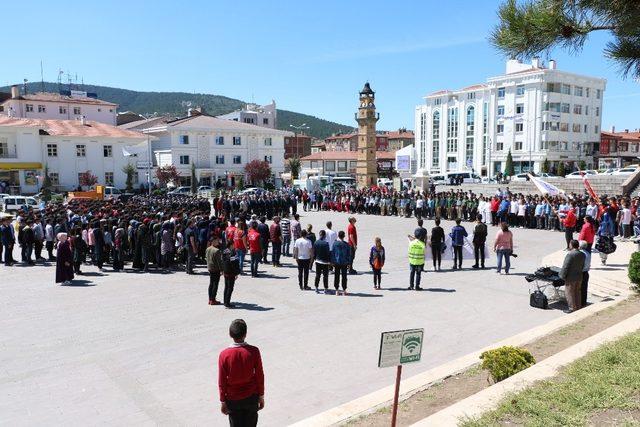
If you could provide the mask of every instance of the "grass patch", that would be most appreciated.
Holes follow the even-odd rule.
[[[590,425],[593,417],[604,411],[616,409],[636,414],[640,408],[640,332],[636,332],[592,352],[568,366],[554,379],[540,382],[525,390],[507,397],[497,408],[476,419],[463,420],[460,425],[466,427],[482,427],[502,424],[536,426],[577,426]],[[634,425],[640,421],[633,416],[628,422]]]

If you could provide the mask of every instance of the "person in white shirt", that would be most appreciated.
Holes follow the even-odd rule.
[[[53,253],[55,238],[53,225],[51,223],[47,223],[45,227],[45,233],[46,249],[48,253],[48,261],[55,261],[55,256],[54,258]]]
[[[586,211],[585,216],[590,216],[594,219],[598,219],[598,207],[596,204],[595,200],[591,199],[590,198],[588,206],[586,207]]]
[[[326,237],[327,243],[328,241],[330,251],[334,250],[333,249],[333,245],[337,239],[337,233],[331,229],[332,225],[332,221],[328,221],[326,224],[326,230],[325,228]]]
[[[622,230],[622,235],[624,239],[628,239],[631,235],[631,223],[633,219],[633,216],[628,204],[629,203],[625,203],[621,211],[620,216],[620,223]]]
[[[313,243],[307,238],[307,231],[302,229],[300,237],[294,242],[293,249],[293,256],[297,263],[298,267],[298,281],[300,290],[309,290],[308,282],[310,266],[313,258]]]
[[[513,196],[510,202],[509,217],[509,222],[511,226],[516,226],[517,224],[517,219],[518,207],[519,203]]]

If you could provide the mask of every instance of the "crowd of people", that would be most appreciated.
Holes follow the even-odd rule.
[[[506,188],[489,197],[461,190],[438,192],[433,186],[428,191],[390,191],[384,188],[336,191],[307,191],[287,189],[250,195],[220,193],[211,202],[202,198],[186,196],[135,196],[124,202],[113,200],[71,200],[67,203],[48,203],[42,211],[22,211],[15,219],[6,216],[0,226],[0,257],[8,267],[13,264],[13,245],[19,244],[22,262],[29,265],[46,259],[57,262],[56,283],[68,284],[77,275],[82,275],[82,266],[89,261],[100,270],[107,264],[115,271],[121,271],[128,262],[134,270],[166,272],[180,270],[192,275],[197,265],[206,266],[210,276],[209,304],[232,307],[231,298],[236,277],[244,273],[246,259],[252,277],[258,276],[258,265],[265,262],[279,268],[282,257],[292,257],[298,268],[298,284],[301,290],[309,290],[309,273],[315,267],[315,292],[329,292],[329,275],[332,270],[334,295],[347,295],[348,274],[356,274],[353,264],[358,245],[356,215],[415,216],[419,224],[409,244],[410,289],[420,289],[420,274],[424,268],[425,253],[429,247],[434,271],[440,271],[443,254],[449,241],[453,257],[453,269],[462,269],[463,247],[470,235],[475,261],[473,268],[484,268],[488,225],[500,226],[491,248],[497,253],[497,272],[509,273],[513,246],[513,235],[510,229],[515,227],[563,231],[568,251],[576,234],[591,249],[598,238],[596,246],[604,264],[607,254],[615,250],[614,236],[625,238],[640,234],[640,224],[637,214],[638,198],[603,197],[600,201],[585,195],[572,194],[568,197],[513,194]],[[298,211],[299,202],[304,210],[323,210],[351,213],[345,230],[334,231],[331,221],[316,235],[311,224],[303,228]],[[373,244],[368,253],[374,289],[380,289],[386,252],[380,239],[369,233]],[[442,219],[454,220],[456,224],[448,234],[439,226]],[[435,219],[435,225],[429,234],[423,226],[423,219]],[[225,286],[221,303],[217,296],[221,277]],[[473,222],[473,230],[466,231],[462,221]]]

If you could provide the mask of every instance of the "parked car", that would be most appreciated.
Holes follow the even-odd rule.
[[[477,174],[470,172],[452,172],[447,175],[447,182],[451,182],[452,177],[456,183],[461,177],[463,183],[481,183],[481,178]]]
[[[597,171],[593,170],[585,170],[583,171],[576,171],[566,175],[565,178],[570,179],[582,179],[582,176],[585,175],[590,176],[594,176],[598,175]]]
[[[614,172],[613,175],[630,175],[634,173],[638,170],[638,167],[634,166],[628,166],[623,168],[622,168]]]
[[[206,185],[202,185],[197,188],[197,193],[198,195],[207,196],[216,190],[211,186]]]
[[[261,188],[257,187],[247,187],[238,194],[243,195],[258,195],[265,191]]]
[[[528,173],[522,173],[514,175],[513,175],[510,180],[512,182],[520,182],[527,181],[529,180]]]
[[[187,195],[191,194],[191,188],[187,186],[181,186],[183,187],[178,187],[171,191],[166,194],[173,195]]]
[[[39,204],[37,200],[33,197],[23,196],[8,196],[2,198],[2,210],[5,212],[16,212],[26,206],[30,209],[37,211],[39,210]]]
[[[613,175],[620,169],[616,168],[609,168],[604,170],[598,173],[601,175]]]
[[[538,175],[540,176],[538,177],[545,178],[563,178],[551,173],[542,173]]]

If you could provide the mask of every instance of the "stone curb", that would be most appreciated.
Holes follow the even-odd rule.
[[[476,417],[489,410],[494,409],[507,394],[520,391],[538,381],[554,377],[558,374],[559,369],[568,365],[604,344],[611,342],[640,329],[640,314],[637,314],[556,354],[513,376],[452,405],[412,425],[415,426],[456,426],[460,420],[466,417]]]
[[[611,300],[593,304],[585,308],[565,316],[554,319],[547,323],[492,344],[481,349],[401,381],[400,392],[400,401],[404,400],[436,383],[466,370],[479,362],[480,354],[487,350],[506,345],[515,346],[521,346],[579,321],[596,313],[616,305],[626,298],[619,297]],[[389,386],[292,424],[297,427],[321,427],[342,424],[357,417],[371,413],[382,407],[389,405],[394,393],[394,386]]]

